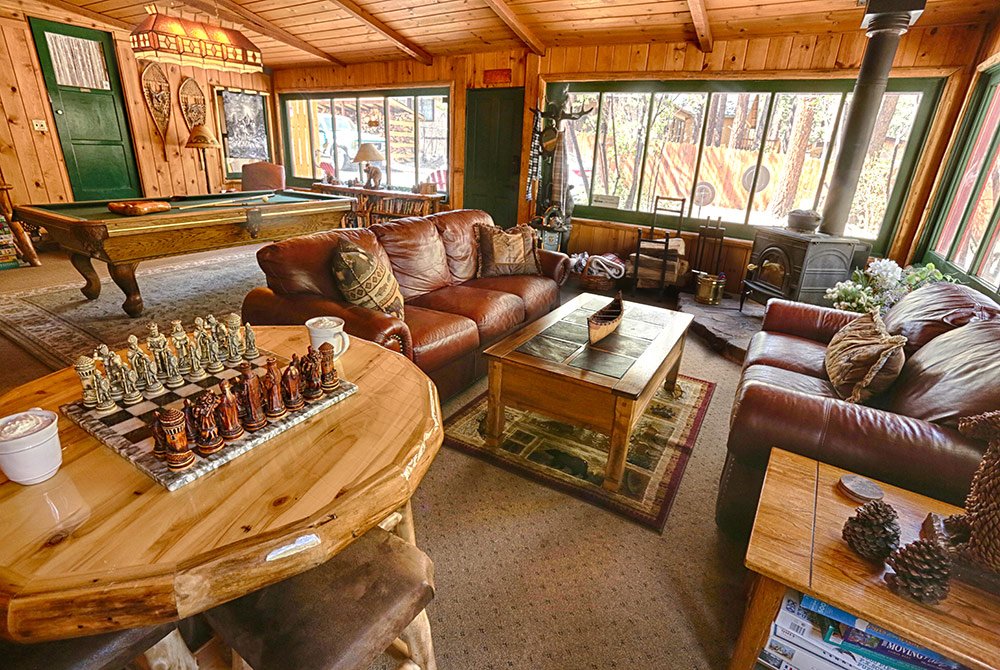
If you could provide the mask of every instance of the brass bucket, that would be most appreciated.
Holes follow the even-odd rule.
[[[714,275],[703,274],[698,277],[696,293],[695,298],[697,302],[709,305],[719,305],[722,299],[725,286],[725,279]]]

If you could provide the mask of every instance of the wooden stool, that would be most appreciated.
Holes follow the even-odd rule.
[[[433,565],[429,558],[413,545],[377,526],[319,567],[240,598],[204,613],[217,635],[255,670],[365,670],[383,653],[388,653],[406,668],[435,669],[424,607],[434,598]]]
[[[119,670],[162,639],[175,629],[174,623],[154,627],[130,629],[122,631],[51,642],[21,644],[0,640],[0,666],[6,670]]]

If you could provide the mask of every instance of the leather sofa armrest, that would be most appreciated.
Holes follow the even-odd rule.
[[[772,332],[777,332],[800,337],[827,344],[841,328],[861,315],[857,313],[819,306],[779,299],[770,299],[766,306],[762,330]]]
[[[411,334],[406,324],[398,318],[370,309],[310,294],[279,294],[268,288],[254,288],[245,298],[242,307],[243,320],[254,325],[302,325],[306,320],[318,316],[335,316],[345,320],[345,331],[350,335],[374,342],[386,348],[403,354],[412,360],[413,354]]]
[[[972,477],[983,455],[984,444],[966,437],[954,429],[858,404],[796,392],[763,383],[751,381],[744,383],[738,390],[732,418],[728,448],[730,454],[746,465],[764,470],[772,448],[777,447],[870,477],[878,479],[961,506],[968,492]]]
[[[571,265],[569,257],[565,254],[542,249],[538,249],[537,252],[542,271],[544,275],[556,281],[557,285],[562,286],[568,279]]]

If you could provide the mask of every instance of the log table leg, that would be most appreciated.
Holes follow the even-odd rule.
[[[604,489],[613,492],[619,490],[625,469],[631,432],[635,409],[635,400],[621,397],[616,397],[612,430],[610,434],[608,459],[605,470],[605,475],[602,485]]]
[[[683,353],[686,336],[682,336],[675,347],[676,355],[676,360],[668,373],[664,383],[664,388],[672,393],[676,393],[676,385]]]
[[[32,266],[41,266],[41,263],[30,237],[19,221],[7,220],[11,229],[15,245],[22,258]]]
[[[82,254],[72,253],[70,256],[70,260],[75,269],[79,272],[86,282],[85,286],[80,289],[82,293],[87,299],[92,300],[97,299],[101,292],[101,283],[100,278],[94,268],[90,257]]]
[[[407,645],[411,657],[422,670],[437,670],[428,615],[424,610],[408,625],[400,635],[400,639]],[[395,534],[404,540],[417,547],[411,502],[409,501],[399,511],[402,517],[394,530]]]
[[[502,363],[490,360],[488,373],[489,377],[488,406],[486,426],[486,441],[488,446],[492,448],[498,447],[504,430],[505,416],[501,390],[502,380]]]
[[[122,305],[123,310],[131,317],[135,318],[141,315],[143,310],[143,302],[135,276],[137,263],[113,264],[108,263],[108,267],[111,277],[115,283],[125,294],[126,298]]]
[[[729,666],[727,670],[754,670],[758,657],[770,634],[772,624],[777,615],[782,600],[787,589],[783,584],[761,575],[755,574],[743,622]]]

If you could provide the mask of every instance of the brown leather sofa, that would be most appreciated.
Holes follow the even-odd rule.
[[[769,301],[761,330],[751,340],[734,402],[725,465],[721,476],[716,509],[717,525],[736,537],[749,537],[771,448],[778,447],[955,504],[962,504],[986,446],[962,435],[957,429],[957,419],[1000,408],[1000,306],[985,296],[962,285],[934,284],[909,294],[884,317],[888,331],[908,336],[907,360],[899,377],[889,390],[866,405],[851,404],[839,399],[825,373],[825,350],[833,335],[858,314],[782,300]]]
[[[461,210],[376,224],[366,229],[343,229],[284,240],[261,248],[256,257],[267,278],[267,287],[253,289],[243,301],[243,319],[253,324],[294,325],[323,314],[344,318],[348,334],[370,340],[408,356],[435,382],[443,399],[467,387],[486,372],[481,350],[560,305],[559,288],[568,278],[570,263],[566,254],[538,250],[543,275],[477,278],[478,251],[474,223],[494,223],[487,213],[476,210]],[[404,320],[346,302],[335,283],[331,268],[332,254],[342,239],[348,239],[390,264],[405,300]]]

